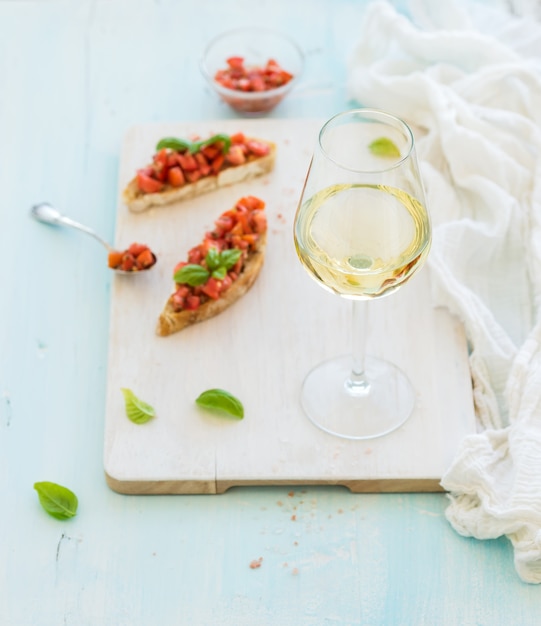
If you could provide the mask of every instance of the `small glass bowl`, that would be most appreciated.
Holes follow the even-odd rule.
[[[256,27],[242,27],[225,32],[212,39],[204,51],[200,64],[202,74],[219,97],[237,112],[246,115],[260,115],[270,111],[281,102],[297,83],[304,69],[304,54],[297,44],[287,36],[271,29]],[[227,68],[227,60],[231,57],[242,57],[246,67],[264,67],[270,59],[275,60],[283,70],[293,75],[292,79],[282,86],[264,91],[244,91],[225,87],[215,80],[216,73]]]

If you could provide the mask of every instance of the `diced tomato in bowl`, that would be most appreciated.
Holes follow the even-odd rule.
[[[260,115],[270,111],[282,101],[298,81],[304,69],[304,54],[294,41],[284,34],[265,28],[246,27],[232,30],[222,34],[213,39],[206,48],[201,64],[201,70],[205,78],[221,99],[239,113],[246,115]]]

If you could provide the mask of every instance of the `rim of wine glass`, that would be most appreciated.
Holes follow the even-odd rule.
[[[318,144],[321,150],[329,160],[345,170],[360,173],[375,174],[389,171],[398,167],[411,156],[414,150],[415,144],[413,133],[410,127],[404,120],[397,116],[380,109],[370,108],[362,108],[362,107],[341,112],[333,116],[324,124],[319,133],[318,138]],[[354,114],[375,114],[384,119],[392,120],[400,125],[405,132],[405,136],[409,139],[409,146],[406,154],[387,167],[375,169],[359,169],[346,166],[341,163],[331,156],[325,149],[322,144],[322,138],[329,125],[333,124],[340,118],[353,115]]]

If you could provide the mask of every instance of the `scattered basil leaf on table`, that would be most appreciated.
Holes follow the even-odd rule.
[[[78,504],[77,496],[68,488],[52,482],[43,481],[34,483],[34,488],[37,492],[41,505],[46,512],[57,519],[64,520],[71,518],[76,515]]]
[[[125,388],[121,388],[125,401],[125,408],[127,417],[133,422],[137,424],[143,424],[147,422],[155,416],[155,409],[150,405],[140,399],[129,389]]]
[[[239,419],[244,418],[244,408],[240,400],[225,390],[219,389],[210,389],[200,394],[196,401],[198,405],[204,408],[216,411],[227,413]]]
[[[387,157],[400,158],[400,151],[394,142],[388,138],[384,137],[376,139],[368,146],[370,150],[374,155],[383,157]]]

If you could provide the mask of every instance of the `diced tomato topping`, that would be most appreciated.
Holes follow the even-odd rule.
[[[207,176],[212,170],[205,156],[202,152],[195,153],[195,158],[197,162],[199,169],[203,176]]]
[[[245,163],[246,159],[243,151],[241,145],[232,145],[229,150],[225,157],[228,163],[232,165],[240,165]]]
[[[172,167],[168,170],[167,179],[170,185],[174,187],[179,187],[185,184],[185,177],[182,170],[180,166],[176,165],[176,166]]]
[[[200,296],[192,295],[186,296],[185,307],[188,310],[196,310],[200,305]]]
[[[193,183],[203,177],[217,175],[225,168],[240,166],[250,159],[262,157],[270,152],[270,145],[264,142],[245,138],[244,133],[238,132],[230,137],[231,141],[228,151],[224,153],[224,141],[218,140],[211,144],[206,145],[192,154],[186,149],[180,151],[164,148],[154,154],[152,163],[137,171],[136,179],[137,187],[141,193],[159,193],[167,185],[171,187],[180,187],[187,183]]]
[[[162,190],[164,184],[158,180],[152,178],[148,175],[140,171],[137,174],[137,183],[140,190],[146,193],[156,193]]]
[[[267,219],[265,213],[261,210],[254,210],[252,213],[252,219],[254,226],[255,231],[260,234],[266,232],[267,228]]]
[[[221,286],[220,293],[226,290],[230,287],[233,282],[233,278],[228,274],[226,274],[226,275],[221,282]]]
[[[210,277],[206,283],[201,286],[201,291],[208,296],[213,299],[218,299],[220,294],[220,290],[222,285],[221,281],[218,280],[212,277]]]
[[[201,153],[209,160],[207,161],[211,161],[215,158],[222,152],[221,148],[214,144],[210,144],[212,145],[205,146],[201,149]]]
[[[208,270],[209,276],[205,283],[201,285],[177,284],[175,291],[170,300],[175,311],[194,310],[206,301],[219,299],[222,293],[231,287],[242,272],[250,251],[256,247],[261,235],[266,231],[267,224],[264,211],[265,203],[260,199],[254,196],[245,196],[238,201],[233,209],[227,210],[215,221],[214,230],[206,233],[201,243],[191,249],[188,253],[188,260],[178,263],[175,268],[175,273],[180,269],[188,264],[197,264]],[[207,266],[207,256],[212,247],[219,253],[224,250],[238,249],[243,252],[232,267],[228,267],[223,279],[218,279],[211,275],[214,268]]]
[[[246,143],[246,139],[244,133],[240,132],[239,132],[230,136],[230,137],[232,144],[242,144]]]
[[[200,179],[203,175],[201,171],[199,170],[195,170],[193,171],[187,171],[185,175],[188,182],[193,183]]]
[[[264,156],[270,153],[270,146],[267,144],[262,142],[251,140],[246,143],[246,146],[250,152],[256,156]]]
[[[200,264],[203,259],[204,259],[204,255],[202,251],[199,246],[194,248],[189,252],[188,256],[188,260],[190,264]]]
[[[215,174],[218,174],[222,167],[225,159],[225,156],[222,154],[218,154],[218,156],[213,159],[211,165],[212,169]]]
[[[184,171],[184,172],[188,172],[192,171],[197,170],[198,165],[193,155],[189,153],[184,154],[178,153],[177,158],[179,163]]]
[[[166,166],[168,161],[168,156],[169,156],[166,148],[164,148],[154,155],[153,159],[155,163],[158,163],[162,165],[162,166]]]

